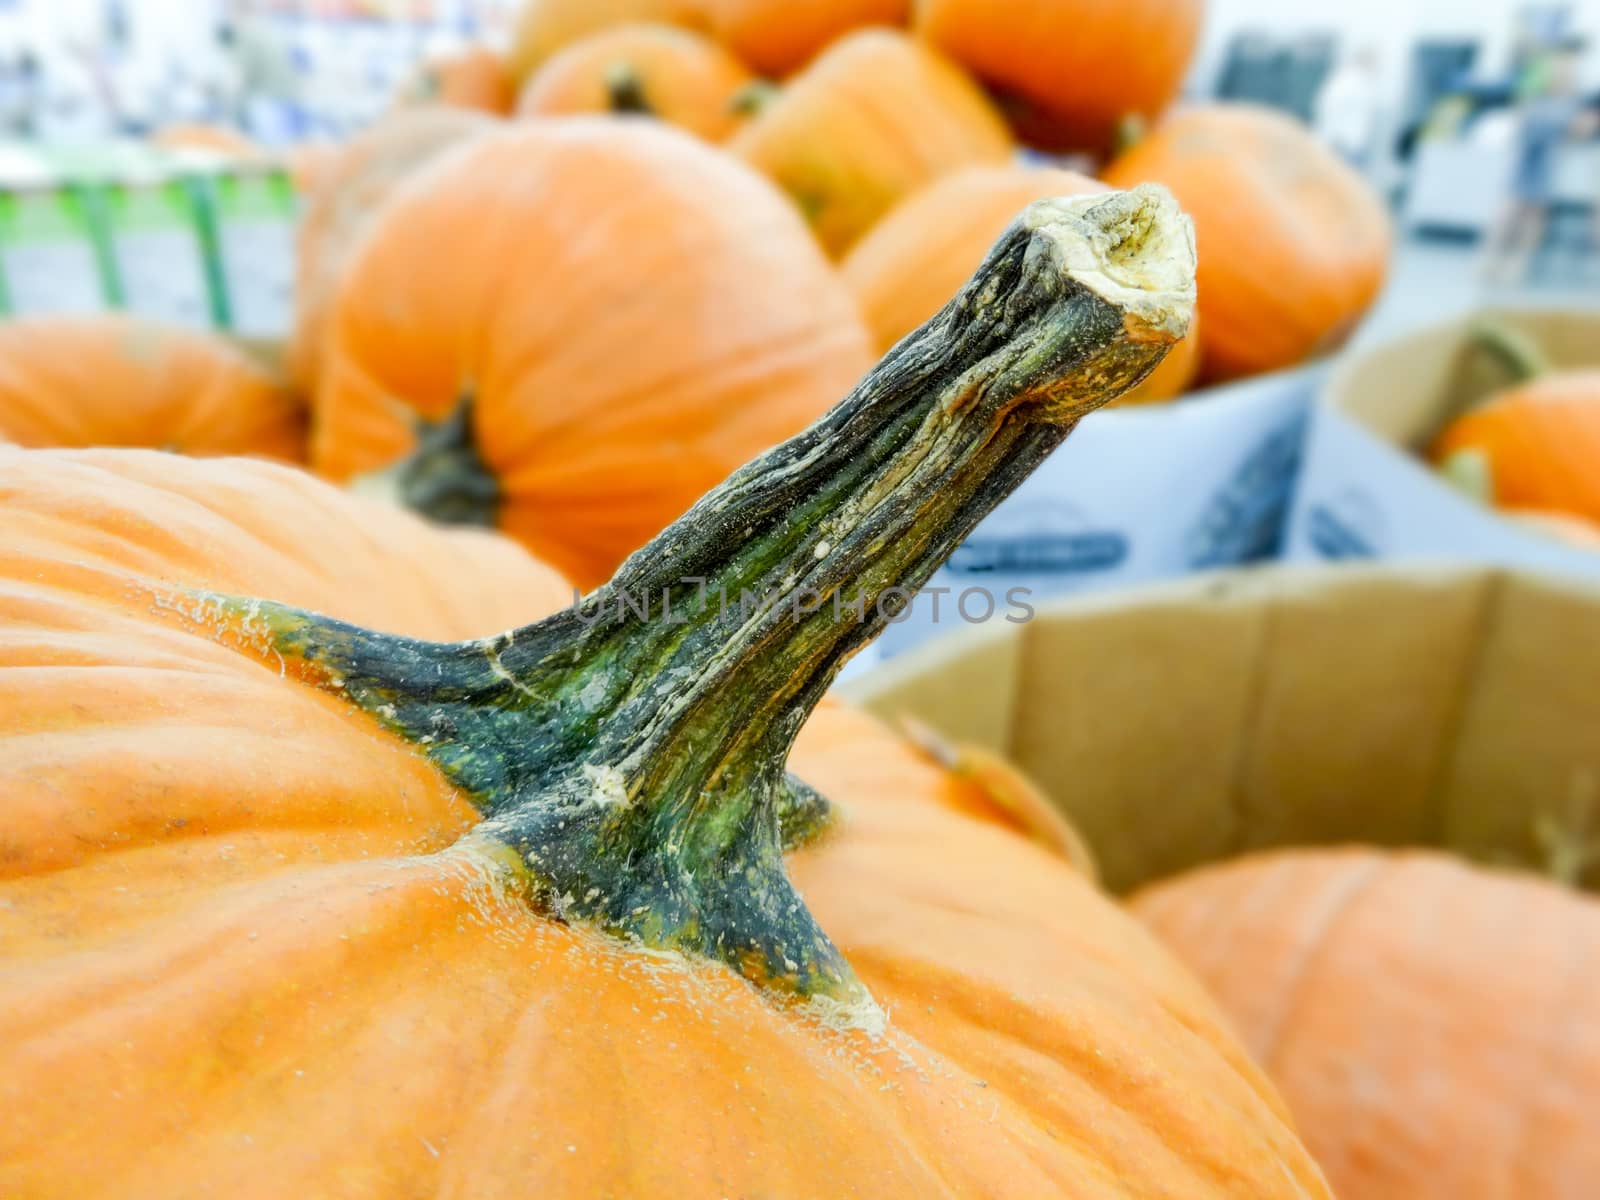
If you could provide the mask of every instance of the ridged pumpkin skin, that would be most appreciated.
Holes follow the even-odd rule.
[[[1461,451],[1478,451],[1487,459],[1495,504],[1507,507],[1555,510],[1600,523],[1600,369],[1572,369],[1551,372],[1499,395],[1454,421],[1434,445],[1434,457],[1441,461]]]
[[[1381,202],[1368,184],[1293,118],[1256,106],[1217,104],[1177,111],[1105,170],[1102,177],[1115,188],[1154,180],[1169,186],[1194,221],[1200,250],[1199,283],[1204,378],[1217,381],[1288,367],[1341,345],[1383,286],[1389,251],[1389,223]]]
[[[297,304],[289,355],[291,373],[297,385],[309,391],[315,385],[333,299],[350,253],[377,212],[403,179],[468,139],[498,127],[493,120],[480,113],[436,104],[393,112],[334,152],[314,177],[297,232]]]
[[[0,440],[32,448],[142,447],[202,456],[246,455],[302,462],[306,452],[306,420],[303,406],[284,383],[240,349],[213,335],[125,316],[108,315],[89,317],[39,317],[0,323]]]
[[[708,17],[715,35],[755,69],[769,76],[782,76],[801,67],[838,38],[863,26],[905,26],[911,9],[911,0],[808,0],[800,5],[790,0],[707,0]]]
[[[478,46],[425,63],[417,77],[409,86],[406,98],[412,102],[475,110],[496,116],[509,116],[515,104],[517,89],[507,60],[492,48]]]
[[[1255,1055],[1277,1082],[1338,1195],[1371,1200],[1573,1200],[1592,1195],[1600,1163],[1600,1142],[1592,1136],[1600,1091],[1600,1050],[1592,1025],[1600,1001],[1600,909],[1590,898],[1529,876],[1482,870],[1440,854],[1391,855],[1353,850],[1276,853],[1214,867],[1165,883],[1135,898],[1134,909],[1210,986]]]
[[[853,301],[789,205],[761,177],[695,138],[657,123],[571,118],[524,124],[481,140],[413,182],[385,208],[355,257],[341,293],[316,407],[312,454],[317,467],[338,481],[390,466],[416,448],[418,419],[442,421],[470,396],[475,453],[499,490],[498,526],[585,587],[593,586],[735,466],[810,424],[872,364],[869,339]],[[434,270],[441,247],[449,247],[451,271]]]
[[[509,59],[513,77],[520,85],[551,56],[568,45],[601,30],[628,23],[661,23],[702,30],[706,27],[705,0],[525,0],[518,15]]]
[[[1127,117],[1157,118],[1178,93],[1198,43],[1205,6],[1198,0],[917,0],[915,30],[998,92],[1020,138],[1041,148],[1100,151],[1110,148],[1120,123]]]
[[[517,104],[523,115],[563,115],[634,112],[654,116],[712,141],[722,141],[741,121],[735,109],[735,98],[753,79],[748,69],[728,51],[704,35],[666,25],[632,24],[602,31],[575,42],[553,55],[528,79]]]
[[[503,542],[481,535],[442,535],[285,470],[133,454],[13,455],[0,460],[8,517],[0,536],[0,1026],[0,1193],[83,1197],[390,1200],[400,1195],[495,1198],[682,1197],[947,1196],[1300,1200],[1329,1195],[1267,1084],[1221,1027],[1210,999],[1134,923],[1048,851],[974,816],[964,786],[862,716],[826,705],[803,735],[795,761],[847,814],[838,830],[791,862],[797,882],[890,1017],[882,1030],[852,1027],[850,1014],[781,1006],[723,967],[634,951],[583,926],[556,924],[495,887],[495,869],[457,842],[477,815],[429,761],[338,697],[285,677],[281,663],[229,649],[182,586],[275,596],[377,626],[433,637],[479,634],[563,602],[548,573]]]
[[[842,275],[856,297],[881,353],[928,319],[957,292],[1019,210],[1031,202],[1051,196],[1106,190],[1100,182],[1070,171],[1011,165],[966,167],[934,181],[898,205],[852,248],[841,264]],[[1198,367],[1198,335],[1191,330],[1147,380],[1117,404],[1165,401],[1183,392]]]
[[[796,202],[831,255],[839,257],[900,200],[941,175],[970,164],[1008,162],[1013,147],[1002,118],[973,81],[941,55],[898,32],[874,29],[856,32],[835,43],[798,75],[729,144],[730,149],[773,179]]]

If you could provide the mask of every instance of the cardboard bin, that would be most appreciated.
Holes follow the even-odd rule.
[[[1408,558],[1479,562],[1600,579],[1600,554],[1521,527],[1457,491],[1439,478],[1420,454],[1455,415],[1512,382],[1504,367],[1475,347],[1470,331],[1484,317],[1533,339],[1556,366],[1600,365],[1600,309],[1590,312],[1527,309],[1478,314],[1415,332],[1346,361],[1330,378],[1325,396],[1314,406],[1286,541],[1285,556],[1290,561]]]
[[[1058,600],[1024,625],[993,624],[929,644],[841,687],[843,694],[892,722],[908,716],[952,740],[1005,754],[1027,772],[1088,839],[1108,887],[1122,892],[1208,861],[1273,846],[1348,843],[1449,847],[1481,861],[1539,868],[1600,884],[1600,723],[1600,587],[1497,569],[1426,568],[1409,571],[1361,564],[1337,569],[1277,567],[1222,573],[1130,592]]]

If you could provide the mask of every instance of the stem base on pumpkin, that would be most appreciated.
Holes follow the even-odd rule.
[[[475,399],[470,393],[441,421],[416,420],[416,446],[409,455],[388,467],[351,481],[353,490],[392,501],[443,525],[495,528],[502,499],[499,482],[482,457],[475,436]]]

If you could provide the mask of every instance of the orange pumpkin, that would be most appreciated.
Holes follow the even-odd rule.
[[[202,456],[252,455],[300,462],[305,458],[305,416],[302,404],[279,379],[241,350],[213,335],[125,316],[39,317],[0,323],[0,439],[32,448],[110,446],[149,447]]]
[[[427,62],[415,78],[408,84],[402,98],[409,103],[433,104],[479,111],[498,116],[510,115],[516,100],[516,86],[506,59],[499,53],[487,47],[477,46]]]
[[[350,142],[321,167],[308,194],[297,233],[297,304],[289,354],[291,374],[297,385],[309,391],[315,385],[333,299],[350,253],[378,210],[403,179],[443,153],[497,126],[478,112],[431,105],[389,114]]]
[[[1500,394],[1453,422],[1437,441],[1432,453],[1440,462],[1462,452],[1480,454],[1487,467],[1493,502],[1502,506],[1553,510],[1600,523],[1600,369],[1571,369],[1549,372]]]
[[[764,74],[779,77],[803,66],[816,54],[844,34],[861,27],[875,25],[901,26],[907,22],[912,0],[812,0],[800,5],[787,0],[707,0],[708,17],[715,34],[745,61]]]
[[[1069,171],[1012,165],[967,167],[940,178],[902,202],[857,243],[840,265],[844,279],[856,296],[881,353],[926,320],[955,294],[1020,208],[1040,198],[1106,189],[1100,182]],[[1198,367],[1198,337],[1193,328],[1146,381],[1118,402],[1122,404],[1168,400],[1184,392]]]
[[[1125,119],[1157,117],[1178,93],[1198,43],[1204,7],[1201,0],[929,0],[917,0],[916,31],[997,91],[1021,139],[1044,149],[1108,150]]]
[[[195,123],[171,125],[156,132],[150,139],[152,145],[159,149],[172,152],[196,152],[230,158],[249,159],[261,156],[264,152],[262,147],[240,131],[232,127]]]
[[[838,41],[793,80],[732,139],[730,149],[777,182],[799,205],[829,253],[839,257],[898,201],[939,176],[968,164],[1007,162],[1013,149],[1002,118],[973,82],[940,54],[893,30],[860,30]]]
[[[532,115],[607,113],[652,115],[711,140],[720,141],[737,127],[736,96],[753,81],[749,71],[725,49],[703,35],[665,25],[633,24],[609,29],[576,41],[550,57],[529,79],[518,102],[519,112]]]
[[[377,218],[344,277],[315,404],[312,460],[338,481],[389,468],[409,455],[407,496],[439,519],[495,523],[585,587],[592,587],[735,465],[816,419],[871,363],[870,342],[851,298],[792,210],[763,179],[699,140],[658,123],[571,118],[525,124],[486,138],[415,180]],[[451,271],[433,270],[439,246],[450,248]]]
[[[1054,854],[970,812],[960,783],[849,710],[823,705],[791,759],[818,792],[783,771],[802,723],[847,655],[883,627],[889,587],[916,583],[1081,416],[1150,369],[1182,327],[1193,298],[1191,241],[1170,200],[1148,193],[1047,206],[1025,215],[969,290],[814,428],[740,472],[624,568],[594,606],[667,583],[679,620],[571,610],[512,633],[452,645],[378,633],[336,617],[432,636],[451,620],[420,610],[395,578],[450,596],[486,586],[475,561],[453,569],[443,537],[364,513],[302,477],[183,464],[170,473],[140,454],[4,459],[10,518],[0,530],[0,661],[23,669],[0,671],[0,1107],[0,1191],[21,1194],[515,1198],[868,1195],[1323,1200],[1330,1194],[1265,1081],[1223,1030],[1211,1001],[1136,925]],[[860,624],[798,601],[847,577],[868,588]],[[772,581],[783,591],[774,620],[727,610],[716,591]],[[537,615],[540,579],[515,596]],[[333,615],[245,597],[268,593]]]
[[[553,54],[570,44],[591,34],[618,25],[643,22],[668,24],[697,29],[706,28],[705,0],[524,0],[517,18],[510,57],[512,75],[520,85]]]
[[[1217,104],[1178,111],[1108,167],[1102,177],[1115,187],[1156,180],[1170,187],[1194,219],[1201,251],[1200,278],[1203,377],[1215,381],[1291,366],[1341,345],[1379,292],[1386,273],[1390,230],[1383,206],[1370,186],[1296,120],[1279,112],[1247,105]]]
[[[1163,884],[1135,898],[1135,911],[1207,982],[1289,1102],[1300,1128],[1339,1195],[1371,1200],[1574,1200],[1591,1194],[1600,1164],[1600,1142],[1590,1135],[1600,1095],[1600,1057],[1591,1028],[1600,999],[1600,910],[1592,899],[1535,878],[1478,869],[1443,855],[1348,850],[1275,853],[1214,867]]]

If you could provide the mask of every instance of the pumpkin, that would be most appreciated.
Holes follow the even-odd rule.
[[[844,34],[864,26],[881,25],[898,26],[906,24],[912,0],[814,0],[798,5],[786,0],[707,0],[707,15],[715,34],[746,62],[764,74],[779,77],[803,66],[816,54]]]
[[[1306,1139],[1339,1195],[1371,1200],[1572,1200],[1592,1194],[1600,1159],[1600,1144],[1590,1135],[1600,1094],[1600,1064],[1591,1025],[1600,1003],[1600,912],[1593,900],[1534,877],[1480,869],[1437,853],[1386,854],[1369,850],[1279,852],[1218,866],[1169,882],[1135,898],[1134,909],[1210,986],[1252,1051],[1283,1091]]]
[[[591,34],[618,25],[643,22],[675,25],[702,30],[706,25],[705,0],[524,0],[514,28],[510,61],[513,78],[521,84],[552,55],[566,46]]]
[[[181,123],[166,127],[154,133],[150,139],[151,145],[160,150],[179,153],[190,152],[228,158],[251,159],[263,156],[263,148],[243,133],[233,127],[198,123]]]
[[[777,182],[806,215],[826,249],[837,258],[899,201],[936,177],[968,164],[1007,162],[1013,149],[1002,118],[973,82],[940,54],[893,30],[872,29],[856,32],[838,41],[780,91],[729,143],[730,149]]]
[[[842,275],[857,299],[882,352],[938,310],[958,290],[1020,207],[1045,197],[1105,189],[1099,182],[1069,171],[1012,165],[966,167],[938,179],[898,205],[854,246],[841,265]],[[1198,336],[1193,328],[1150,377],[1117,404],[1163,401],[1183,393],[1198,367]]]
[[[1372,187],[1292,117],[1248,104],[1215,104],[1178,111],[1108,166],[1102,177],[1117,188],[1152,180],[1168,184],[1193,217],[1201,249],[1200,278],[1203,378],[1218,381],[1291,366],[1341,345],[1379,292],[1386,270],[1389,242],[1388,218]]]
[[[389,471],[380,483],[437,520],[498,525],[587,589],[594,586],[711,485],[748,457],[806,426],[871,364],[870,344],[855,305],[791,208],[764,180],[715,148],[660,123],[577,117],[521,124],[483,139],[412,181],[378,215],[344,275],[315,404],[313,464],[338,481]],[[442,246],[450,247],[451,271],[431,269]]]
[[[36,317],[0,323],[0,439],[26,447],[126,446],[166,449],[194,455],[253,455],[303,462],[306,436],[304,407],[285,384],[243,351],[213,335],[118,314],[87,317]]]
[[[565,1197],[1045,1196],[1328,1197],[1270,1087],[1229,1038],[1205,994],[1081,876],[1046,850],[951,803],[959,784],[862,717],[828,704],[789,750],[843,660],[883,628],[893,588],[918,586],[975,523],[1091,409],[1144,376],[1183,329],[1193,295],[1190,233],[1168,197],[1149,192],[1050,203],[1026,212],[967,291],[812,429],[739,471],[579,607],[488,640],[419,641],[396,591],[381,580],[438,573],[429,534],[381,545],[355,512],[308,523],[276,494],[297,488],[332,514],[341,504],[303,478],[155,472],[146,457],[24,460],[5,472],[12,518],[0,533],[1,618],[0,773],[5,791],[0,998],[0,1189],[25,1194]],[[808,598],[851,581],[863,589],[861,620],[841,620]],[[758,618],[720,604],[717,592],[774,588],[777,606]],[[648,619],[623,602],[661,588],[677,619]]]
[[[529,79],[518,101],[519,112],[535,116],[590,113],[640,114],[654,116],[716,142],[725,138],[739,123],[734,100],[753,80],[748,70],[726,50],[703,35],[669,26],[638,24],[615,27],[578,40],[552,56]]]
[[[1107,150],[1128,121],[1158,117],[1178,93],[1198,43],[1204,6],[1201,0],[935,0],[917,0],[916,31],[1000,93],[1018,133],[1027,143],[1047,149]]]
[[[504,56],[487,47],[477,46],[428,61],[406,87],[401,99],[412,104],[433,104],[480,111],[497,116],[509,116],[515,104],[516,85]]]
[[[297,304],[289,354],[291,374],[297,385],[308,391],[315,385],[332,302],[349,255],[377,211],[404,178],[465,141],[496,127],[494,122],[480,113],[438,106],[402,110],[386,116],[345,145],[331,162],[323,164],[306,199],[297,234]]]
[[[1463,453],[1479,456],[1486,467],[1492,502],[1509,507],[1553,510],[1592,522],[1600,522],[1600,369],[1586,368],[1550,371],[1503,392],[1452,422],[1433,446],[1433,457],[1442,462]]]

